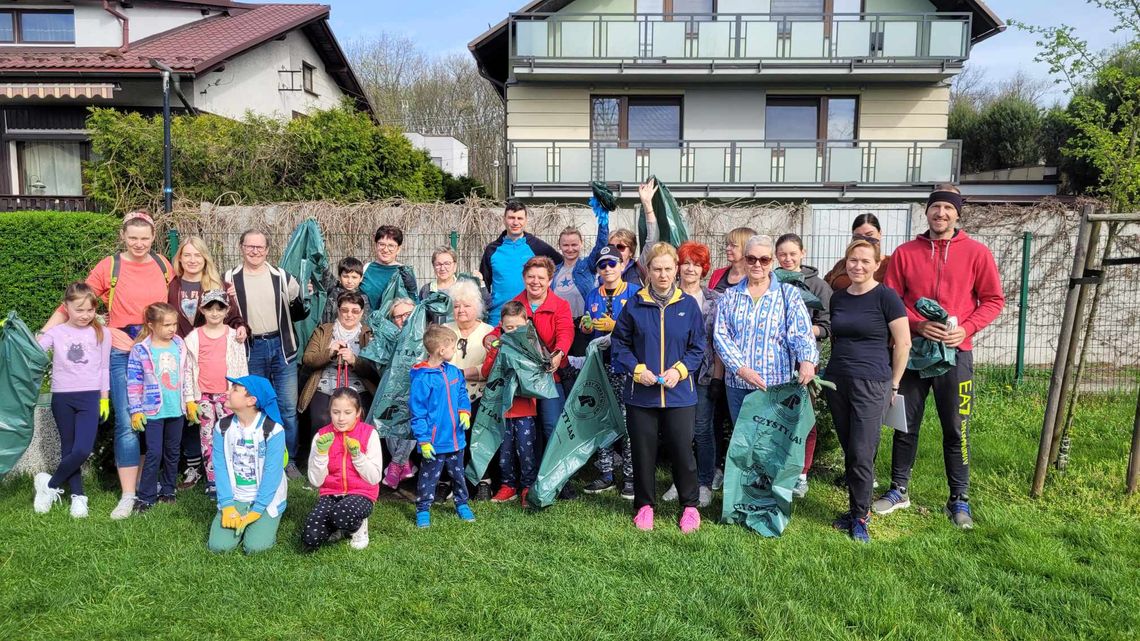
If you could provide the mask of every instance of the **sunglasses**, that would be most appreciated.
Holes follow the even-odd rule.
[[[616,261],[605,261],[597,265],[597,269],[600,270],[613,268],[617,268],[620,264]]]
[[[630,246],[625,244],[618,244],[616,243],[612,245],[620,251],[626,251],[630,249]]]
[[[763,266],[767,266],[771,264],[773,260],[771,256],[757,256],[747,255],[744,257],[748,265],[755,265],[758,263]]]

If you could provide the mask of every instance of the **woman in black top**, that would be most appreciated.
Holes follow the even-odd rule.
[[[827,367],[827,378],[838,387],[827,394],[838,436],[844,452],[850,512],[836,521],[836,528],[847,530],[856,541],[869,542],[867,518],[871,500],[874,456],[885,411],[891,404],[902,401],[898,391],[910,351],[910,333],[904,305],[896,292],[874,280],[874,274],[881,261],[879,246],[865,240],[855,240],[846,248],[845,267],[852,285],[834,293],[830,302],[832,341],[832,355]]]

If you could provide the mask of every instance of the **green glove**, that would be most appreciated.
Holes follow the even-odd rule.
[[[318,436],[315,443],[318,455],[327,455],[336,436],[331,432]]]
[[[425,459],[430,460],[435,460],[435,451],[431,443],[424,443],[420,445],[421,453]]]
[[[356,439],[351,437],[345,437],[345,444],[347,448],[350,455],[354,457],[360,454],[361,448],[360,442]]]
[[[110,403],[108,398],[101,398],[99,405],[99,416],[101,422],[106,422],[110,415]]]

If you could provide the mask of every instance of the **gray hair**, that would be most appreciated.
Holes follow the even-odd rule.
[[[754,235],[748,239],[744,249],[745,254],[755,246],[768,247],[771,253],[774,254],[775,248],[773,240],[770,236],[761,234],[757,235]]]
[[[484,310],[484,302],[482,293],[478,285],[468,278],[462,277],[457,280],[457,282],[447,289],[448,296],[454,301],[463,301],[469,303],[475,307],[476,311],[476,318],[481,318]]]
[[[409,298],[405,297],[401,298],[398,298],[394,300],[389,308],[389,315],[393,309],[398,305],[405,304],[413,308],[416,306],[415,302]]]

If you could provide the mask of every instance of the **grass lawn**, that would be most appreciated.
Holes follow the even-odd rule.
[[[1028,499],[1043,394],[984,395],[975,406],[972,504],[978,524],[970,533],[953,530],[941,511],[946,495],[938,426],[929,415],[911,490],[914,508],[873,521],[871,545],[854,544],[828,524],[847,502],[826,473],[815,480],[782,539],[766,540],[738,527],[717,526],[711,509],[700,532],[684,537],[676,530],[676,504],[659,506],[656,531],[644,534],[632,528],[630,504],[616,497],[589,497],[530,514],[513,505],[474,504],[478,522],[462,524],[448,505],[435,508],[431,530],[416,531],[411,504],[381,502],[371,520],[371,547],[358,553],[342,543],[306,557],[298,552],[298,528],[316,496],[294,484],[276,549],[257,557],[211,555],[203,544],[214,506],[198,491],[180,495],[177,505],[160,505],[144,516],[113,523],[107,516],[118,496],[106,491],[91,492],[91,518],[75,523],[59,505],[48,515],[33,514],[30,478],[0,483],[0,639],[210,638],[341,639],[844,639],[1136,639],[1140,633],[1140,499],[1122,496],[1134,398],[1088,399],[1076,427],[1069,475],[1052,477],[1045,500]],[[888,477],[888,455],[879,459],[878,474]],[[822,463],[835,465],[833,452]]]

